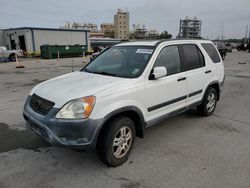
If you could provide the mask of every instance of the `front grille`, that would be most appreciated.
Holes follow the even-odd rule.
[[[44,99],[40,97],[35,94],[33,94],[30,101],[30,107],[36,112],[40,114],[45,115],[49,112],[54,105],[55,103],[48,100]]]

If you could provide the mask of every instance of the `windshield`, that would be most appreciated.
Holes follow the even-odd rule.
[[[144,70],[153,52],[154,47],[150,46],[114,46],[101,54],[83,69],[83,71],[89,72],[91,73],[100,74],[119,77],[132,78],[136,78],[140,76]]]

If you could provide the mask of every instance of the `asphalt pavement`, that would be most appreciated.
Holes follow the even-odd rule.
[[[0,63],[0,188],[10,187],[31,188],[54,188],[83,187],[100,188],[111,187],[134,188],[145,187],[150,188],[177,187],[246,188],[250,188],[250,53],[234,51],[229,53],[224,62],[226,78],[221,98],[213,115],[209,117],[199,117],[194,109],[175,117],[171,118],[156,126],[151,127],[146,130],[144,139],[136,139],[135,146],[128,160],[124,165],[111,169],[99,161],[94,151],[79,152],[62,148],[58,148],[51,146],[38,136],[28,129],[22,115],[23,104],[31,88],[43,81],[81,68],[87,60],[82,58],[71,58],[58,60],[42,60],[38,59],[22,60],[21,63],[25,65],[25,69],[16,69],[14,63]]]

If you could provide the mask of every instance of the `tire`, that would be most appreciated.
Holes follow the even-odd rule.
[[[210,87],[206,92],[203,99],[202,103],[197,107],[197,111],[203,116],[208,116],[212,115],[216,107],[217,101],[218,99],[218,95],[216,91],[213,87]]]
[[[9,60],[13,62],[17,60],[16,59],[15,54],[10,54],[9,56]]]
[[[224,60],[226,55],[226,53],[222,53],[222,60]]]
[[[130,118],[122,116],[115,118],[108,127],[106,127],[104,131],[102,131],[99,137],[96,149],[97,153],[98,156],[100,160],[109,166],[115,167],[120,165],[127,161],[129,155],[133,147],[135,138],[135,127],[134,123]]]

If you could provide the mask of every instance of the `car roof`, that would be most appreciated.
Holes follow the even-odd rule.
[[[157,46],[162,43],[164,42],[165,43],[170,42],[168,43],[175,42],[182,44],[181,43],[195,42],[208,43],[212,43],[212,41],[205,39],[168,39],[164,40],[148,41],[136,41],[126,42],[120,43],[114,46],[153,46],[151,47]]]
[[[155,46],[155,44],[159,41],[134,41],[130,42],[126,42],[120,43],[114,46]]]

